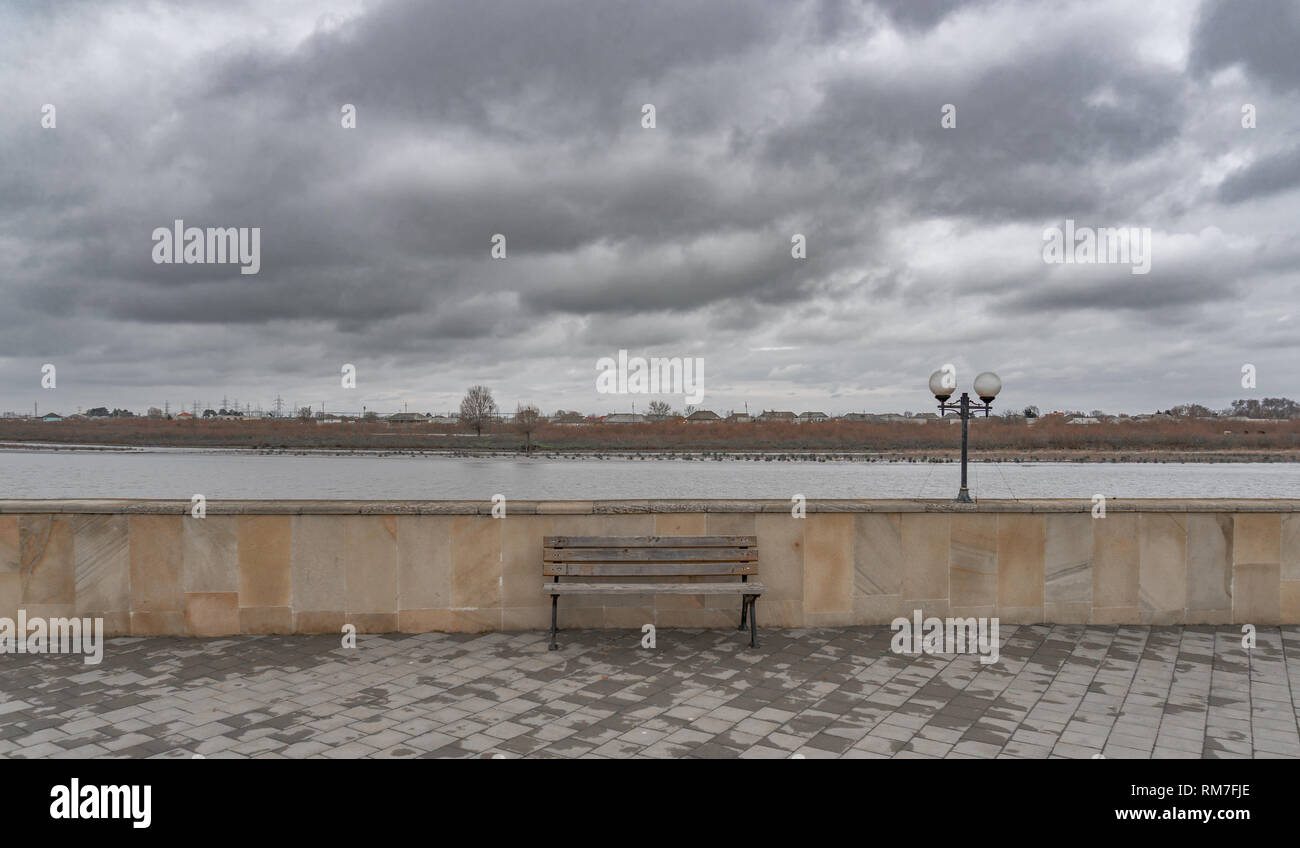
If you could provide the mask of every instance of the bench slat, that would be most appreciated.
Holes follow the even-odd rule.
[[[753,562],[758,560],[757,550],[745,548],[663,548],[608,547],[571,549],[561,548],[544,548],[544,560],[553,562]]]
[[[764,586],[757,582],[735,583],[635,584],[597,583],[543,583],[544,594],[600,594],[604,593],[619,594],[746,594],[761,595],[765,590]]]
[[[682,547],[757,547],[757,536],[632,536],[622,537],[600,536],[545,536],[543,542],[544,546],[556,548],[578,548],[585,547],[604,548],[612,546],[623,547],[675,548]]]
[[[665,563],[645,562],[639,563],[617,562],[613,563],[597,562],[565,563],[545,562],[542,573],[546,576],[589,576],[593,577],[648,576],[707,576],[750,575],[759,573],[757,562],[715,563]]]

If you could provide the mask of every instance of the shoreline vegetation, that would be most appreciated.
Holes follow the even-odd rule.
[[[668,423],[568,425],[542,424],[530,433],[531,451],[526,451],[526,436],[505,425],[477,434],[453,426],[378,422],[326,424],[291,419],[247,421],[182,421],[132,418],[46,423],[22,420],[0,420],[0,450],[127,450],[172,449],[227,451],[258,454],[434,456],[573,459],[780,461],[948,462],[960,459],[960,425],[953,419],[918,422],[732,423]],[[1022,462],[1300,462],[1300,419],[1250,420],[1182,419],[1072,425],[1060,420],[981,418],[970,422],[970,452],[973,461]]]

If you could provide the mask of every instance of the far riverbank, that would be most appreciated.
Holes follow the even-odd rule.
[[[181,420],[138,418],[43,421],[0,419],[0,444],[56,449],[241,450],[253,452],[334,455],[412,455],[492,458],[531,455],[553,458],[709,459],[768,462],[948,462],[960,456],[961,426],[954,419],[914,419],[894,422],[750,423],[541,424],[526,433],[502,423],[480,432],[452,425],[390,423],[379,419],[345,423],[319,423],[311,419]],[[1012,463],[1035,462],[1105,463],[1114,462],[1280,463],[1300,461],[1300,419],[1245,421],[1194,418],[1073,425],[1054,417],[1030,422],[1022,418],[980,418],[969,422],[970,455],[982,460]]]
[[[523,459],[582,460],[789,462],[946,463],[960,461],[960,450],[893,450],[887,451],[761,450],[551,449],[535,448],[529,453],[522,448],[366,448],[246,447],[151,445],[67,444],[55,442],[0,442],[0,451],[65,452],[172,452],[282,456],[371,456],[450,457],[513,460]],[[1110,450],[1032,450],[982,449],[972,444],[969,453],[972,462],[1019,463],[1300,463],[1300,450]]]

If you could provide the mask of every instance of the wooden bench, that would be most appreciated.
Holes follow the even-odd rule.
[[[548,650],[557,650],[557,604],[559,595],[618,594],[739,594],[742,599],[740,630],[744,630],[748,619],[751,647],[757,647],[754,603],[766,587],[748,579],[758,573],[757,537],[753,536],[648,536],[626,537],[574,536],[546,536],[544,540],[543,575],[554,579],[543,585],[543,591],[552,597],[551,636]],[[588,581],[594,578],[648,578],[653,577],[720,578],[706,581],[609,583]],[[560,582],[561,577],[585,578],[584,582]]]

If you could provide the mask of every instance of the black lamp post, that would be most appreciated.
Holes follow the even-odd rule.
[[[961,483],[959,492],[955,500],[961,503],[972,503],[967,484],[968,422],[973,412],[983,411],[986,418],[992,407],[992,402],[1002,388],[1000,379],[994,372],[983,372],[974,379],[973,387],[981,403],[974,403],[966,391],[961,394],[959,401],[948,402],[956,386],[955,373],[949,367],[934,372],[930,377],[929,386],[938,401],[941,412],[956,411],[960,413],[962,424]]]

